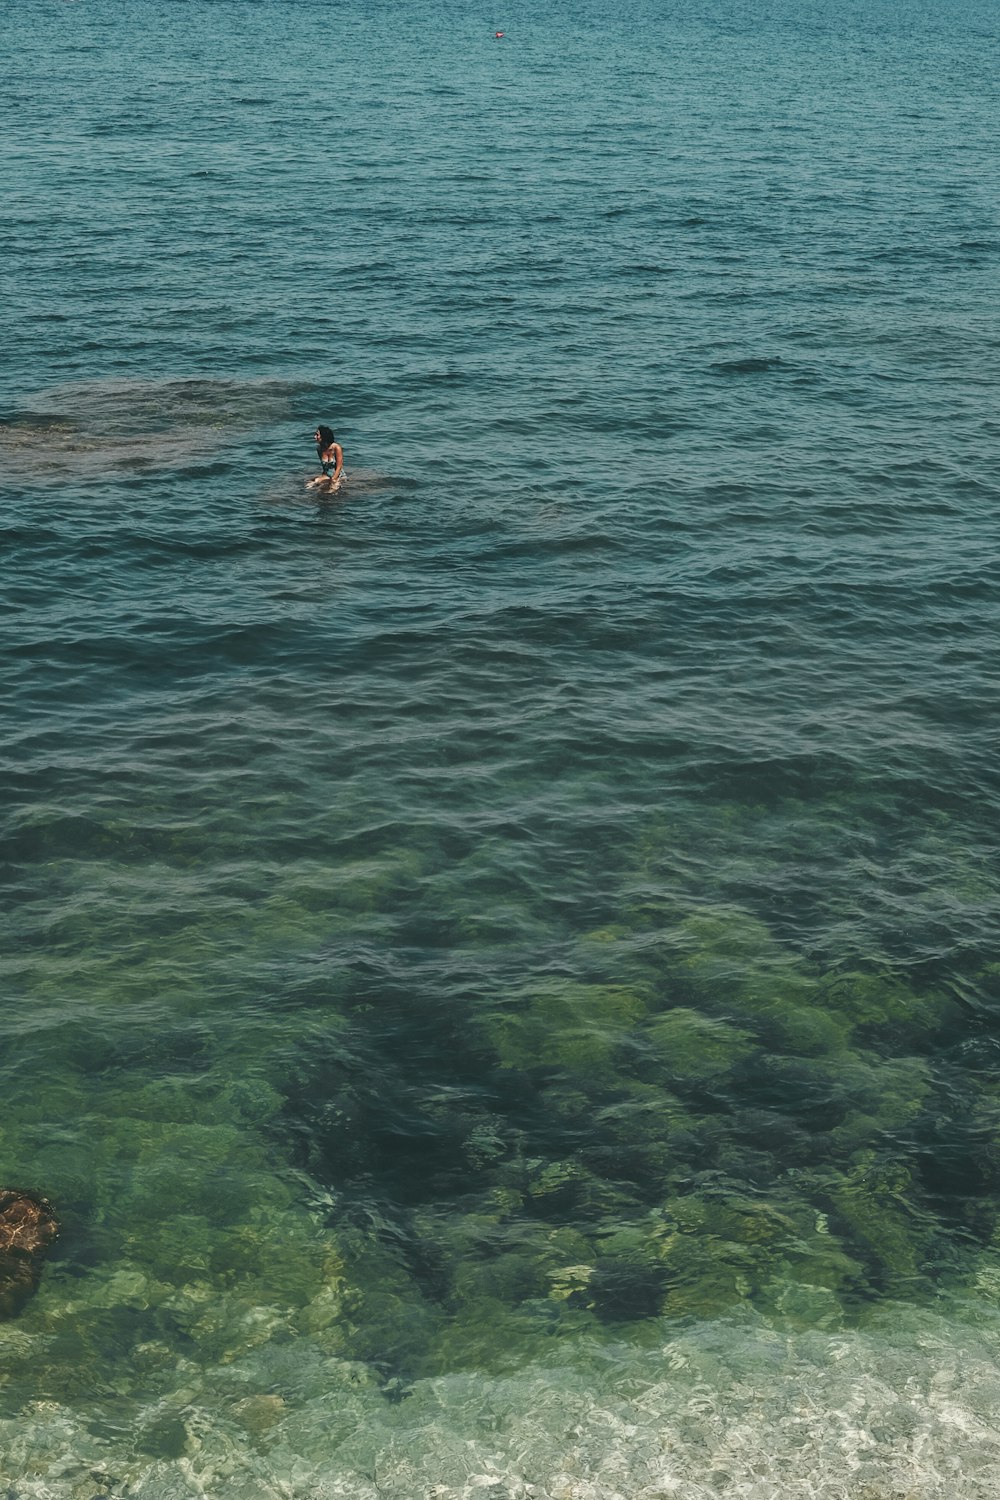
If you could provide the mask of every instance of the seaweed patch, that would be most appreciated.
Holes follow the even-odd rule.
[[[38,1287],[45,1253],[58,1233],[58,1222],[52,1205],[39,1194],[0,1187],[0,1318],[11,1318],[19,1312]]]

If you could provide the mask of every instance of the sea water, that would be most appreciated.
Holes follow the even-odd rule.
[[[4,14],[2,455],[5,919],[0,1183],[47,1195],[62,1225],[35,1298],[0,1328],[0,1474],[15,1500],[416,1500],[987,1497],[1000,1485],[1000,874],[997,857],[998,377],[997,10],[979,0],[773,0],[476,6],[370,0],[24,0]],[[337,431],[349,478],[336,498],[306,490],[318,421]]]

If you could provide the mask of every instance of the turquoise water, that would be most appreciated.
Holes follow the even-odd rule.
[[[998,146],[996,10],[974,0],[898,5],[508,6],[496,16],[454,5],[78,1],[11,12],[3,119],[5,354],[0,390],[5,722],[0,813],[7,856],[0,1183],[45,1193],[63,1222],[36,1298],[0,1331],[0,1474],[15,1500],[375,1500],[375,1496],[568,1500],[993,1497],[1000,1481],[1000,873],[997,855]],[[345,446],[348,483],[330,502],[305,489],[321,420]]]

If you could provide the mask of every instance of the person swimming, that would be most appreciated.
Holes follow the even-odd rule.
[[[319,425],[314,434],[317,447],[317,454],[323,472],[308,483],[312,486],[319,486],[331,489],[338,488],[343,472],[343,451],[341,445],[337,443],[333,431],[327,426]]]

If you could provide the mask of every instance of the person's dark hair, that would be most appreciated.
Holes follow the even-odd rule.
[[[334,432],[328,426],[319,425],[316,430],[320,447],[324,449],[330,446],[335,440]]]

